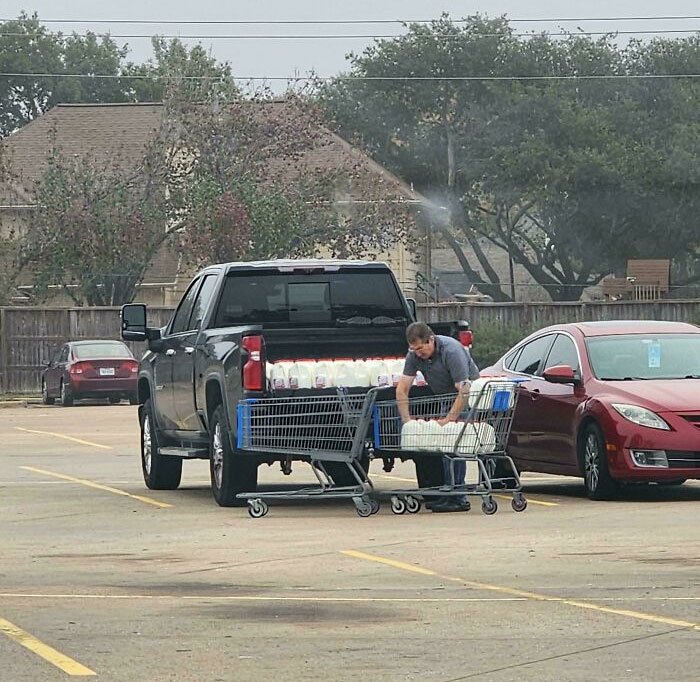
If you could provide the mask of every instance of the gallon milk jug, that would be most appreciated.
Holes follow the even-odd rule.
[[[423,429],[422,420],[412,420],[403,424],[401,432],[401,449],[414,450],[418,449],[418,438]]]
[[[314,370],[314,387],[318,389],[332,387],[336,385],[335,378],[335,363],[330,360],[323,360],[315,363]]]
[[[423,427],[419,435],[418,449],[421,450],[440,451],[440,447],[442,428],[440,424],[435,420],[422,421]]]
[[[489,424],[485,422],[481,422],[474,425],[477,441],[475,450],[476,454],[484,454],[491,453],[495,450],[496,442],[496,434],[494,428]]]
[[[315,360],[300,360],[293,363],[290,367],[288,373],[289,388],[293,389],[313,388]]]
[[[354,361],[354,366],[353,370],[355,374],[357,383],[354,385],[362,387],[367,387],[371,386],[369,368],[366,361],[361,359]]]
[[[336,386],[347,387],[362,386],[362,383],[358,383],[359,379],[356,369],[355,362],[349,358],[342,358],[344,359],[339,359],[334,362],[334,368],[335,382]]]
[[[506,379],[496,378],[479,378],[472,382],[469,393],[469,406],[481,410],[492,409],[503,410],[512,408],[514,399],[515,384]]]
[[[390,358],[388,361],[388,366],[391,377],[391,383],[394,387],[398,385],[400,379],[403,374],[403,369],[405,362],[405,358]]]
[[[274,390],[281,390],[289,387],[288,378],[288,370],[292,363],[290,362],[281,361],[271,364],[268,363],[268,378],[270,386]]]
[[[369,374],[370,385],[384,387],[391,385],[391,378],[387,362],[381,358],[371,358],[366,361],[366,364]]]
[[[414,385],[419,386],[425,386],[427,383],[421,371],[417,371],[416,376],[414,380]]]
[[[464,422],[449,422],[442,426],[440,438],[440,450],[444,452],[450,453],[454,452],[456,441],[464,426]]]

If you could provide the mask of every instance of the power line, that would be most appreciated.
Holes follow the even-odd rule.
[[[371,39],[384,40],[407,37],[412,34],[393,34],[389,35],[371,34],[229,34],[119,34],[86,32],[88,33],[74,33],[70,36],[87,37],[91,36],[124,39],[152,39],[156,37],[171,39],[227,40],[274,40],[359,39],[367,40]],[[543,35],[549,37],[628,35],[691,34],[700,32],[700,28],[689,29],[627,30],[592,31],[532,32],[516,33],[487,33],[468,36],[468,40],[507,37],[538,37]],[[432,34],[426,37],[443,40],[462,40],[466,37],[462,34],[448,34],[438,35]],[[1,32],[0,37],[20,37],[32,39],[35,34],[18,32]]]
[[[431,24],[436,19],[374,19],[304,20],[164,20],[118,19],[40,19],[41,24],[114,24],[157,25],[311,25],[406,24]],[[568,22],[591,22],[669,20],[689,20],[700,19],[700,16],[690,15],[657,15],[653,16],[620,16],[598,17],[578,17],[508,18],[509,23],[545,23]],[[470,19],[448,19],[455,24],[468,23]],[[0,21],[5,22],[18,20],[15,18],[5,18]]]
[[[584,80],[610,80],[677,79],[691,79],[700,78],[700,72],[683,74],[610,74],[588,75],[502,76],[347,76],[342,75],[334,76],[233,76],[233,80],[244,81],[398,81],[417,82],[434,81],[535,81]],[[0,77],[70,78],[158,80],[182,80],[187,81],[222,80],[221,76],[193,76],[134,74],[76,74],[54,73],[0,72]]]

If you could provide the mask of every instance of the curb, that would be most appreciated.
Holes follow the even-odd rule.
[[[39,398],[21,398],[23,399],[0,400],[0,409],[6,408],[19,407],[27,407],[35,405],[42,405],[42,400]]]

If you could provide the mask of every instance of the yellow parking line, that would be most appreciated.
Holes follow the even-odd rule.
[[[505,586],[488,584],[440,574],[434,571],[410,564],[380,556],[352,550],[343,550],[342,554],[352,557],[386,565],[403,570],[433,576],[454,582],[458,582],[465,586],[483,590],[493,591],[515,597],[520,597],[536,601],[560,603],[583,609],[668,625],[696,630],[700,630],[700,623],[666,617],[633,610],[611,608],[584,601],[567,599],[563,597],[538,593]]]
[[[45,644],[30,634],[5,619],[0,618],[0,632],[2,632],[22,646],[31,651],[69,675],[74,676],[96,676],[95,672],[51,647]]]
[[[60,433],[29,429],[21,427],[15,427],[15,429],[25,432],[44,435],[47,435],[75,442],[81,444],[102,449],[112,449],[111,446],[100,444],[66,435]]]
[[[556,507],[560,506],[558,503],[548,502],[533,499],[530,495],[525,495],[528,503],[529,504],[552,507]],[[495,494],[492,496],[508,500],[512,500],[512,496],[500,494]]]
[[[415,479],[409,479],[391,475],[381,474],[372,474],[372,478],[379,478],[404,482],[416,483]],[[544,506],[555,507],[561,506],[557,503],[547,502],[533,499],[529,496],[527,496],[528,503]],[[502,495],[493,495],[505,499],[512,499],[510,496]]]
[[[99,484],[85,479],[81,479],[62,474],[28,466],[22,466],[19,468],[54,477],[76,483],[97,489],[132,498],[148,504],[163,508],[171,508],[173,505],[155,500],[146,496],[135,495],[119,489]]]
[[[0,599],[13,599],[118,600],[194,600],[217,601],[262,601],[357,602],[379,601],[388,602],[439,602],[443,601],[458,602],[496,602],[527,601],[532,597],[520,596],[475,597],[331,597],[275,596],[247,595],[184,595],[116,594],[62,593],[22,593],[0,592]],[[625,597],[598,597],[597,602],[643,602],[650,601],[675,602],[691,602],[700,601],[700,596],[683,597],[679,596],[629,596]],[[561,599],[563,604],[574,600]],[[458,582],[463,582],[460,578],[449,579]],[[396,567],[403,568],[411,564],[404,564]],[[560,601],[557,597],[549,601]],[[348,556],[356,556],[347,551]],[[365,558],[363,555],[356,558]]]

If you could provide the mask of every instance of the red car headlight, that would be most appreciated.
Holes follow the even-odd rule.
[[[649,409],[630,404],[625,404],[613,403],[612,406],[622,417],[636,424],[650,428],[662,430],[670,430],[670,425],[658,415]]]

